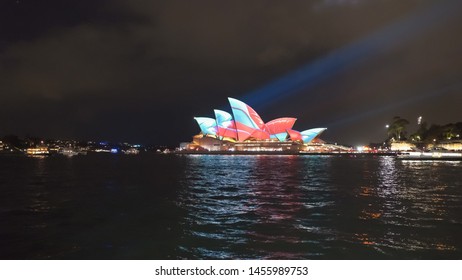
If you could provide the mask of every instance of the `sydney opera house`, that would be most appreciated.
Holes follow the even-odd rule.
[[[316,128],[300,131],[292,129],[297,119],[289,117],[278,118],[265,123],[255,110],[243,102],[233,98],[228,98],[230,105],[232,114],[221,110],[214,110],[215,118],[207,117],[195,117],[201,132],[193,137],[192,143],[182,143],[180,146],[180,151],[189,152],[256,152],[297,153],[307,151],[321,152],[325,147],[325,143],[317,137],[327,128]]]

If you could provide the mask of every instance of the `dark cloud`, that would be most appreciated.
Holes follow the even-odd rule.
[[[6,1],[0,12],[0,30],[4,35],[0,41],[0,89],[3,107],[0,113],[0,134],[12,132],[58,137],[126,139],[155,143],[187,141],[197,130],[191,118],[195,115],[211,115],[213,107],[227,108],[226,96],[238,98],[286,73],[332,52],[434,3],[430,1],[363,1],[359,0],[279,1],[76,1],[65,4],[61,1],[25,1]],[[417,113],[428,115],[429,121],[439,122],[460,121],[460,114],[453,104],[461,101],[459,95],[452,90],[439,96],[419,100],[418,96],[458,82],[462,75],[461,43],[461,17],[452,17],[408,42],[352,67],[307,91],[302,92],[260,112],[264,120],[285,115],[298,117],[297,128],[302,129],[320,125],[334,124],[325,136],[337,142],[380,141],[381,131],[371,132],[363,127],[377,127],[396,114],[411,118]],[[399,106],[401,100],[414,98],[417,102]],[[366,118],[360,118],[361,112],[375,111]],[[348,120],[337,126],[341,119]]]

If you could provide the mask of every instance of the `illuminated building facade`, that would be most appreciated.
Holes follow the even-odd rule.
[[[215,117],[195,117],[201,131],[200,134],[193,137],[193,142],[180,145],[182,150],[205,151],[211,151],[244,152],[248,151],[257,152],[292,152],[296,153],[301,151],[316,150],[322,149],[324,142],[317,137],[327,128],[316,128],[300,131],[294,130],[293,127],[297,119],[290,117],[278,118],[265,123],[256,111],[251,107],[243,102],[233,98],[228,98],[230,105],[232,114],[221,110],[214,110]]]
[[[416,148],[415,144],[410,143],[405,141],[394,141],[396,142],[392,142],[390,148],[391,151],[399,152],[404,151],[410,151]]]

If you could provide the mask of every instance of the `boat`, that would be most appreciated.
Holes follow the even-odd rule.
[[[78,155],[86,155],[86,151],[85,151],[81,149],[68,147],[69,148],[62,148],[58,150],[58,153],[68,157],[72,157]]]
[[[398,159],[407,160],[462,160],[462,153],[450,151],[442,150],[435,150],[431,151],[412,151],[399,154],[397,156]]]
[[[26,155],[31,156],[37,156],[41,157],[42,156],[46,156],[50,155],[50,152],[48,148],[46,147],[30,147],[32,148],[27,148],[25,151]]]

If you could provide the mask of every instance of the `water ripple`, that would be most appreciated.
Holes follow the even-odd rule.
[[[54,157],[43,159],[20,157],[0,158],[0,258],[37,259],[320,259],[462,259],[462,162],[426,161],[400,161],[392,157],[294,156],[209,156],[141,155],[137,157],[119,157],[115,155],[90,155],[69,159]]]
[[[461,220],[460,208],[462,196],[460,179],[454,180],[454,172],[461,172],[460,164],[423,163],[419,164],[400,162],[390,156],[371,159],[352,159],[339,157],[251,156],[196,156],[189,159],[183,182],[184,187],[179,197],[182,206],[187,212],[184,222],[188,225],[180,245],[186,258],[224,259],[231,258],[341,258],[395,258],[411,256],[422,259],[430,252],[460,252],[460,238],[454,241],[454,231],[445,231],[442,235],[439,230]],[[460,227],[457,232],[462,233]]]

